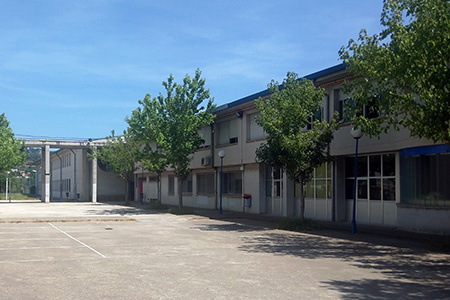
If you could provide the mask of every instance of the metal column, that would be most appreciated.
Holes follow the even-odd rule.
[[[92,161],[92,202],[95,203],[97,202],[97,158],[93,158]]]
[[[43,154],[42,157],[43,164],[42,173],[42,182],[41,201],[49,204],[50,200],[50,147],[49,145],[45,145],[42,149]]]

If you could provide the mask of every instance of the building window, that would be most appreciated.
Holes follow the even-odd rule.
[[[306,130],[311,130],[313,128],[313,124],[315,120],[317,120],[321,121],[323,118],[323,108],[321,108],[313,115],[315,116],[310,117],[305,127],[303,128]]]
[[[384,154],[380,155],[358,156],[357,183],[357,199],[364,199],[376,201],[396,201],[396,171],[395,154]],[[354,169],[354,157],[347,157],[345,161],[345,189],[346,199],[353,199]]]
[[[238,119],[230,119],[232,120],[225,121],[217,124],[217,128],[218,142],[219,145],[233,144],[238,142]]]
[[[325,199],[331,199],[332,195],[332,174],[331,163],[325,163],[320,166],[316,168],[313,173],[313,176],[310,181],[307,182],[304,187],[305,197],[311,199],[318,199],[316,198]],[[300,188],[299,183],[295,182],[295,197],[298,198],[300,197]]]
[[[229,172],[223,173],[223,194],[236,195],[241,195],[242,193],[242,174],[239,170],[235,172]]]
[[[431,155],[424,155],[401,157],[400,161],[401,169],[401,203],[409,205],[436,207],[450,207],[450,154],[435,154]]]
[[[339,114],[339,119],[346,123],[350,122],[351,117],[350,116],[350,109],[348,108],[355,106],[354,100],[350,98],[343,94],[342,90],[338,89],[334,91],[334,97],[338,100],[334,103],[337,103],[337,110]],[[378,101],[382,98],[378,96],[374,96],[369,102],[368,104],[364,104],[360,110],[355,114],[358,116],[362,115],[367,118],[370,119],[378,118],[380,116],[379,105]]]
[[[204,142],[203,143],[200,147],[201,148],[207,148],[211,146],[211,127],[209,126],[202,128],[199,133]]]
[[[61,158],[62,168],[68,167],[71,166],[71,154],[69,153],[70,154],[63,155]]]
[[[367,104],[363,106],[363,111],[364,117],[368,118],[369,119],[374,119],[379,117],[380,116],[379,109],[378,99],[377,97],[373,97],[371,101]]]
[[[202,195],[213,195],[214,193],[214,173],[203,173],[201,174],[197,174],[196,178],[197,180],[197,194]]]
[[[257,113],[256,114],[252,114],[247,116],[247,122],[248,140],[255,140],[262,139],[266,137],[266,134],[263,128],[256,123],[255,118],[261,114]]]
[[[283,192],[283,170],[280,168],[275,168],[268,166],[266,168],[266,197],[281,197]]]
[[[183,180],[182,185],[182,193],[192,194],[193,190],[192,191],[193,186],[192,179],[192,174],[190,174]]]
[[[66,192],[70,192],[71,188],[71,179],[63,179],[62,182],[62,191]]]
[[[350,121],[350,112],[348,106],[353,106],[354,104],[353,100],[349,98],[345,98],[347,99],[340,99],[338,103],[339,120],[344,122],[345,123],[349,123]]]
[[[168,194],[170,195],[174,195],[175,193],[175,176],[173,175],[168,175]]]

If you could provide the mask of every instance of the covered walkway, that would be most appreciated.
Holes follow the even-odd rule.
[[[50,178],[51,174],[50,161],[50,148],[59,149],[87,149],[100,147],[105,144],[105,140],[72,141],[50,140],[43,140],[29,139],[31,140],[24,140],[25,147],[42,148],[42,172],[41,176],[42,180],[41,185],[41,202],[50,203]],[[92,177],[91,184],[92,182],[92,202],[97,202],[97,159],[92,159],[91,163]]]

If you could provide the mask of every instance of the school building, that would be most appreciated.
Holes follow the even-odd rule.
[[[359,140],[357,182],[356,223],[394,227],[411,231],[444,234],[450,234],[450,146],[412,137],[407,129],[402,128],[399,132],[393,130],[376,138],[363,137]],[[272,168],[255,161],[255,151],[265,140],[265,133],[255,122],[255,118],[259,113],[254,104],[255,99],[268,96],[268,89],[221,106],[216,109],[216,118],[212,125],[201,130],[205,143],[193,156],[191,163],[191,173],[183,184],[183,204],[188,207],[214,209],[219,207],[219,185],[221,160],[217,153],[224,149],[222,205],[225,210],[272,216],[294,217],[299,215],[298,186],[281,170]],[[352,218],[355,146],[355,141],[350,133],[352,125],[346,121],[344,105],[349,98],[343,93],[342,86],[345,79],[352,78],[342,64],[305,76],[317,85],[325,89],[320,117],[329,120],[336,110],[344,122],[336,132],[330,150],[335,160],[316,169],[313,178],[305,187],[306,202],[305,217],[313,219],[341,222],[350,222]],[[154,174],[139,169],[135,173],[135,200],[139,201],[141,196],[147,201],[158,198],[157,179]],[[172,171],[168,170],[161,175],[161,203],[178,205],[177,181]]]

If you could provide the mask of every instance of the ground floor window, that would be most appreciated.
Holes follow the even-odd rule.
[[[190,174],[183,180],[182,185],[182,191],[183,193],[192,194],[193,190],[192,174]]]
[[[213,195],[214,193],[214,173],[200,173],[196,175],[197,183],[197,194],[202,195]]]
[[[170,195],[174,195],[175,189],[175,176],[173,175],[168,175],[168,194]]]
[[[239,171],[235,171],[233,172],[224,172],[223,175],[223,194],[237,195],[241,195],[242,193],[242,173]]]
[[[266,166],[266,197],[280,197],[282,196],[283,184],[282,186],[283,176],[283,170],[279,168],[274,168],[270,166]]]
[[[62,186],[62,190],[66,192],[70,192],[71,188],[71,179],[65,179],[61,182],[63,183]]]
[[[315,169],[312,176],[311,180],[306,183],[304,190],[306,198],[316,199],[317,198],[327,199],[331,199],[332,195],[332,174],[331,163],[325,163]],[[300,197],[300,188],[299,183],[295,182],[295,197],[298,198]]]
[[[439,207],[450,207],[450,154],[447,153],[443,154],[422,155],[408,156],[400,157],[401,181],[401,203],[412,205]]]
[[[396,172],[395,153],[389,154],[358,156],[357,179],[357,199],[362,199],[378,201],[396,201]],[[345,160],[345,193],[347,199],[353,199],[354,175],[354,157],[347,157]]]

